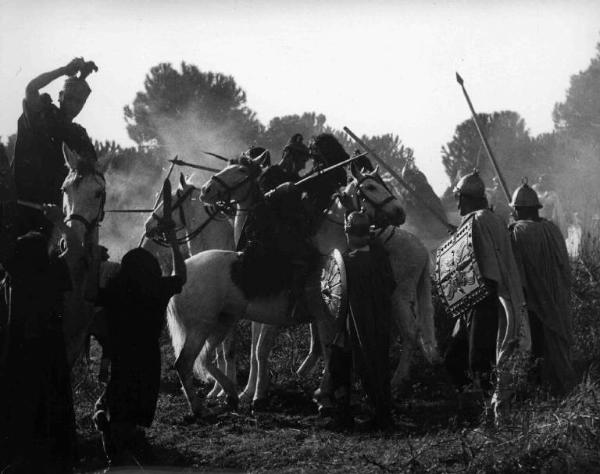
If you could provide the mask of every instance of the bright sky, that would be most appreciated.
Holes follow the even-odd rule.
[[[113,139],[124,145],[132,144],[127,137],[122,110],[142,87],[145,74],[156,63],[188,61],[203,69],[231,74],[248,94],[248,104],[265,124],[274,116],[314,111],[326,114],[329,124],[337,128],[347,125],[358,134],[397,133],[415,152],[417,162],[439,193],[448,184],[441,165],[440,148],[451,139],[455,126],[468,117],[468,109],[453,74],[460,71],[478,112],[512,109],[523,115],[533,135],[552,130],[551,113],[555,102],[563,100],[571,75],[587,67],[600,37],[600,1],[531,0],[395,1],[293,1],[95,0],[0,0],[0,83],[2,87],[2,107],[0,111],[0,137],[15,133],[26,83],[38,74],[65,64],[76,55],[94,60],[101,70],[88,79],[94,91],[78,120],[95,139]],[[48,89],[55,96],[63,80]]]

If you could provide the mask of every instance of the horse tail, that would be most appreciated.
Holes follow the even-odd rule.
[[[206,362],[210,356],[214,357],[214,353],[209,355],[209,346],[208,341],[206,341],[199,355],[195,360],[193,369],[196,376],[200,379],[205,382],[209,382],[213,380],[206,367]]]
[[[434,316],[434,311],[432,299],[432,295],[429,254],[427,254],[423,268],[417,284],[417,295],[418,309],[417,322],[419,337],[419,341],[426,357],[430,363],[435,362],[439,357],[435,333]]]
[[[182,323],[176,306],[175,298],[171,298],[167,307],[167,323],[175,358],[178,358],[186,339],[186,334],[185,327]]]

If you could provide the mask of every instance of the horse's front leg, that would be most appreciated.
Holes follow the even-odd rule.
[[[318,339],[318,331],[316,327],[315,323],[310,323],[310,335],[311,337],[309,353],[295,373],[300,377],[304,377],[310,374],[315,368],[317,363],[323,352],[322,352],[320,343]]]
[[[275,342],[276,337],[279,333],[279,327],[271,325],[263,324],[260,333],[257,344],[256,353],[258,369],[256,383],[256,387],[253,399],[253,407],[258,408],[266,401],[270,380],[268,368],[269,357]]]
[[[250,366],[248,378],[246,386],[239,396],[241,402],[252,402],[256,390],[256,386],[258,370],[257,349],[258,341],[263,325],[257,322],[251,322],[251,341],[250,358],[249,362]]]
[[[404,384],[409,377],[411,361],[417,345],[417,331],[415,314],[412,308],[414,304],[408,301],[400,300],[395,300],[392,305],[392,317],[399,331],[402,344],[402,348],[398,364],[391,380],[391,388],[393,393],[398,394]]]

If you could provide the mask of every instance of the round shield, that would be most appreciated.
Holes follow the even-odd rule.
[[[321,272],[321,294],[324,305],[329,316],[335,319],[345,316],[347,309],[347,278],[346,271],[342,255],[338,249],[334,249],[327,257]]]

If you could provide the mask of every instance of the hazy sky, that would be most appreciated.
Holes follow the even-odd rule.
[[[415,150],[416,160],[439,193],[448,184],[440,160],[440,147],[451,139],[455,126],[468,117],[468,109],[453,76],[457,69],[463,76],[478,112],[512,109],[523,115],[533,135],[552,129],[551,112],[555,102],[563,100],[571,75],[587,67],[600,37],[600,1],[387,1],[191,1],[126,0],[62,1],[0,0],[0,83],[2,87],[0,137],[15,132],[25,86],[35,75],[63,65],[76,55],[95,60],[101,70],[88,79],[94,91],[79,119],[94,139],[112,139],[129,146],[121,109],[132,101],[150,67],[160,62],[190,62],[202,69],[232,74],[248,94],[248,104],[265,124],[274,116],[314,111],[326,114],[329,124],[340,129],[345,124],[359,134],[395,133]],[[55,98],[62,81],[48,88]]]

